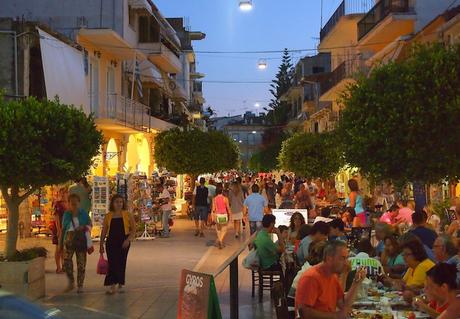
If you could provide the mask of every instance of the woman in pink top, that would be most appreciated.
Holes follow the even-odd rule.
[[[221,250],[224,246],[223,241],[227,231],[227,227],[231,212],[228,199],[223,194],[223,187],[221,183],[216,184],[216,195],[213,200],[212,207],[212,216],[213,220],[216,224],[217,240],[215,245]]]

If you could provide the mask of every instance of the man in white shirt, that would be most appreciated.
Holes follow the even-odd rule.
[[[160,209],[162,213],[162,222],[163,228],[162,237],[164,238],[168,238],[169,236],[169,220],[171,213],[172,210],[171,197],[169,192],[161,183],[158,187],[158,191],[160,194],[159,198],[160,202]]]

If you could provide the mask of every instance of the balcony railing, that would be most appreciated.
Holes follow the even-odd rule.
[[[105,118],[114,119],[124,123],[125,126],[133,128],[141,131],[145,131],[150,128],[150,124],[149,107],[143,104],[120,95],[116,94],[109,94],[107,97],[107,107],[105,116],[100,112],[98,117]]]
[[[360,59],[354,59],[348,60],[343,62],[331,72],[329,76],[327,77],[320,83],[321,87],[321,96],[327,92],[343,80],[349,78],[353,78],[361,73],[365,73],[368,69],[365,65],[364,61]]]
[[[404,13],[409,12],[410,9],[409,0],[380,0],[358,23],[358,40],[360,40],[367,34],[377,25],[390,14],[395,13]]]
[[[371,9],[375,2],[374,0],[344,0],[339,6],[328,21],[322,28],[320,32],[320,40],[322,41],[334,28],[338,23],[341,18],[346,15],[355,14],[363,14],[367,12]]]

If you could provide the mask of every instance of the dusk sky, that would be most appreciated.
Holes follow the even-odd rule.
[[[186,18],[192,30],[206,32],[206,40],[193,42],[195,51],[265,51],[289,49],[309,49],[317,47],[320,28],[320,0],[253,0],[254,8],[249,12],[241,12],[238,7],[239,0],[155,0],[154,2],[165,17],[182,17]],[[270,100],[269,83],[211,83],[216,81],[243,82],[270,82],[276,73],[281,60],[282,53],[268,54],[239,54],[197,53],[198,71],[206,74],[204,81],[204,96],[207,101],[206,106],[211,105],[220,116],[241,114],[246,111],[261,112]],[[323,17],[324,25],[342,0],[324,0]],[[257,65],[259,59],[267,59],[268,67],[265,71],[258,70]],[[314,51],[299,53],[292,53],[294,63],[302,56],[315,54]],[[258,101],[260,108],[254,106]]]

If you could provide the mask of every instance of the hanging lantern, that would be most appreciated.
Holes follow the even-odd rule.
[[[253,7],[252,0],[240,0],[239,2],[239,6],[240,10],[244,11],[248,11],[252,10]]]
[[[260,59],[258,62],[258,68],[261,70],[265,70],[267,67],[267,61],[264,59]]]

